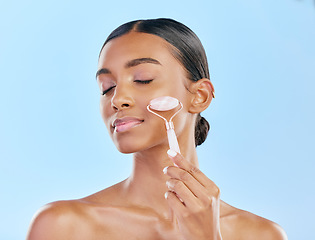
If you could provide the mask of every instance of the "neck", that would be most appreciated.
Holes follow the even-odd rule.
[[[170,213],[164,195],[167,190],[166,183],[168,176],[164,175],[163,170],[165,167],[173,165],[167,154],[168,146],[160,146],[144,151],[135,153],[133,156],[133,170],[131,175],[125,183],[125,189],[128,194],[128,199],[137,205],[144,207],[153,208],[157,212],[161,214],[166,218],[170,218],[169,213]],[[197,154],[194,145],[187,142],[179,143],[182,148],[182,155],[194,165],[198,166]]]

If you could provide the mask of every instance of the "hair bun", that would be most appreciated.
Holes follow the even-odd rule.
[[[198,115],[196,120],[195,133],[195,145],[198,146],[202,144],[206,139],[209,131],[210,130],[210,126],[207,120],[199,114]]]

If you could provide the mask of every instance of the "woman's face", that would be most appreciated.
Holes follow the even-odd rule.
[[[146,107],[152,99],[162,96],[171,96],[176,98],[183,103],[184,107],[174,119],[175,130],[178,138],[185,137],[187,129],[187,124],[192,124],[191,115],[188,111],[187,107],[191,101],[192,97],[187,89],[191,83],[188,79],[185,71],[181,64],[173,57],[170,51],[170,45],[163,39],[157,36],[151,34],[131,32],[108,42],[104,47],[100,55],[97,76],[97,81],[101,92],[100,107],[102,117],[112,139],[118,150],[124,153],[129,153],[136,152],[163,145],[167,147],[168,145],[164,121],[153,114],[148,112]]]

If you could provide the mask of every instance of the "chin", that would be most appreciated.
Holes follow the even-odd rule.
[[[125,154],[130,154],[136,152],[137,152],[137,151],[131,148],[124,148],[116,146],[117,150],[122,153]]]
[[[134,153],[144,151],[156,146],[167,143],[167,138],[166,131],[159,131],[161,128],[159,123],[158,126],[152,126],[152,124],[148,127],[144,124],[137,127],[133,128],[128,131],[119,133],[113,132],[110,134],[113,142],[119,152],[126,154]]]
[[[168,144],[167,139],[166,137],[159,139],[152,139],[143,137],[136,140],[135,138],[131,139],[128,140],[127,138],[123,139],[121,139],[118,141],[114,141],[114,143],[118,151],[124,154],[127,154],[139,152],[147,150],[151,148],[158,147],[156,146]]]
[[[143,150],[143,145],[141,148],[141,144],[138,143],[134,141],[125,141],[119,140],[121,141],[114,141],[114,143],[118,151],[124,154],[128,154],[138,152],[142,150]]]

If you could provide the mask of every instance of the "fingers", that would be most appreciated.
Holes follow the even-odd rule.
[[[196,199],[198,199],[204,203],[207,203],[209,200],[208,195],[210,194],[207,189],[196,180],[191,174],[184,170],[176,167],[171,166],[167,168],[166,168],[164,172],[169,176],[170,176],[170,178],[166,183],[170,191],[174,191],[177,195],[181,197],[181,199],[185,199],[184,201],[187,206],[188,206],[192,205],[196,203]]]
[[[194,178],[203,186],[214,195],[218,195],[219,193],[219,188],[215,185],[216,184],[212,181],[203,173],[195,166],[186,160],[185,160],[181,154],[179,154],[172,150],[168,150],[168,154],[170,158],[174,163],[174,165],[188,173]],[[171,174],[170,177],[180,179],[185,181],[186,178],[189,178],[188,174],[178,171],[173,171],[174,167],[171,167],[171,166],[167,168],[167,172]]]
[[[182,214],[186,212],[186,206],[180,201],[178,197],[174,192],[169,191],[165,193],[165,199],[166,199],[169,206],[173,211],[176,217],[179,218],[181,217],[181,214],[179,213],[183,213]]]
[[[175,194],[176,196],[184,206],[186,206],[191,209],[194,209],[196,205],[197,206],[199,201],[194,194],[182,181],[175,179],[172,178],[167,181],[166,184],[170,192]]]
[[[170,150],[167,152],[174,165],[175,166],[169,166],[163,169],[163,172],[170,177],[166,183],[168,190],[165,195],[167,202],[172,213],[177,217],[178,221],[179,227],[185,236],[185,239],[214,239],[214,236],[220,235],[220,223],[219,225],[220,207],[219,188],[209,179],[195,166],[184,158],[182,155]]]

